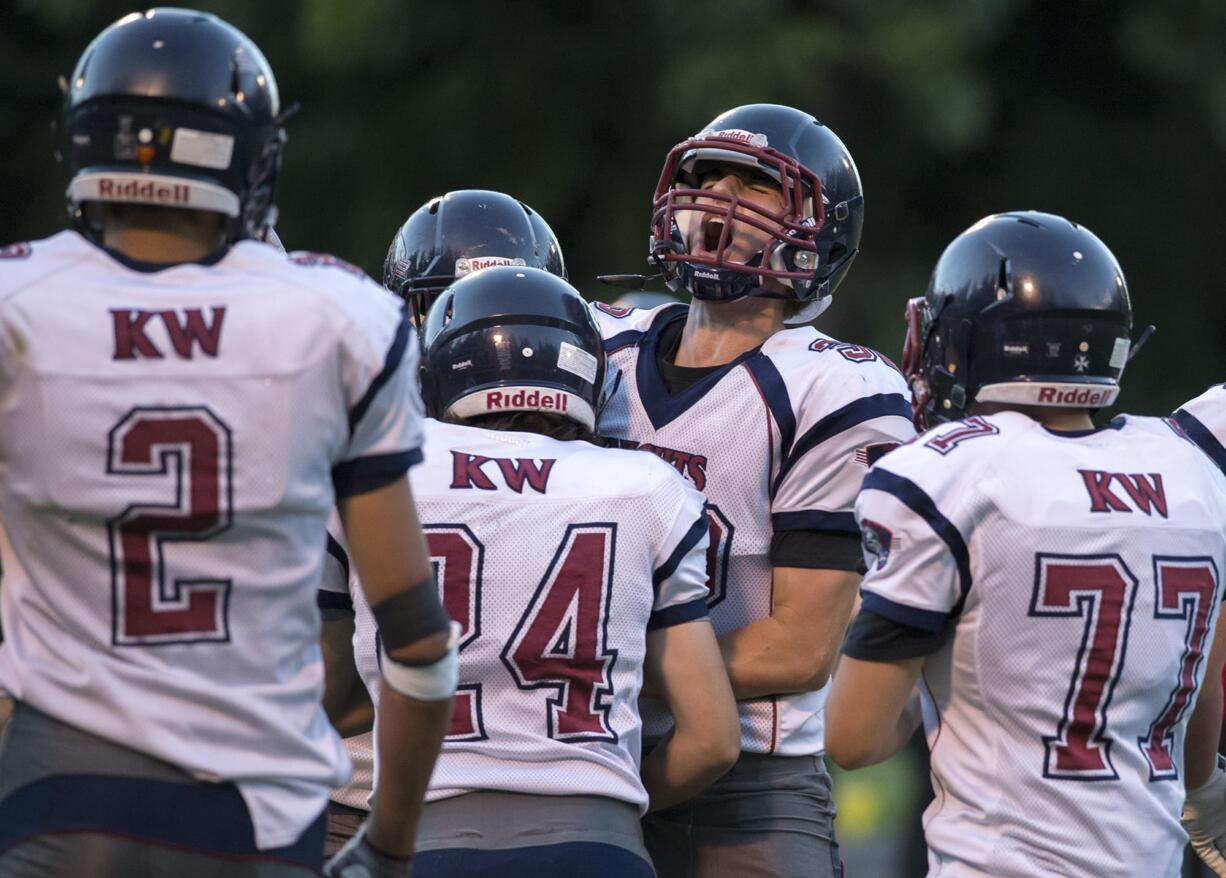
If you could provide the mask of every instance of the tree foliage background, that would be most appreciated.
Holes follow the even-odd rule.
[[[1089,226],[1116,252],[1130,283],[1139,327],[1154,322],[1160,331],[1127,374],[1121,408],[1162,413],[1226,376],[1226,309],[1220,280],[1226,152],[1226,5],[1208,0],[1156,5],[1148,0],[796,0],[563,2],[375,0],[203,0],[197,5],[232,21],[260,44],[278,74],[283,100],[303,105],[292,123],[280,191],[280,233],[290,248],[332,251],[379,275],[383,254],[396,226],[426,198],[453,188],[483,187],[508,191],[542,211],[562,240],[573,282],[588,295],[611,296],[592,279],[597,273],[642,271],[652,191],[667,149],[728,107],[757,100],[787,103],[811,112],[838,132],[856,157],[864,182],[867,212],[862,254],[820,325],[831,334],[899,353],[904,299],[922,293],[936,256],[954,235],[988,212],[1032,208],[1061,213]],[[58,111],[57,74],[68,74],[90,37],[133,6],[113,0],[9,0],[0,3],[0,156],[4,169],[0,240],[44,237],[64,226],[63,177],[52,159],[48,124]]]

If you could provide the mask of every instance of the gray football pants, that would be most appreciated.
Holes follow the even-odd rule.
[[[176,828],[227,825],[250,829],[250,820],[240,796],[228,785],[199,783],[177,768],[69,726],[26,705],[18,704],[0,740],[0,878],[121,878],[303,878],[319,873],[313,868],[278,857],[279,853],[234,849],[224,855],[190,846],[173,839],[150,840],[142,833],[142,815],[152,823],[163,820]],[[91,832],[65,827],[66,811],[78,811],[79,826],[107,825],[108,831]],[[316,864],[322,855],[322,818],[317,828]],[[164,802],[181,802],[186,806],[167,814]]]
[[[703,794],[678,806],[648,815],[643,821],[644,839],[660,878],[841,878],[841,866],[834,831],[835,810],[830,796],[831,780],[821,757],[785,757],[743,753],[731,770]]]

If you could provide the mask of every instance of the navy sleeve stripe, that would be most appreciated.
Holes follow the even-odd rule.
[[[332,469],[332,479],[337,499],[348,497],[378,489],[405,475],[408,469],[422,461],[423,457],[422,449],[418,448],[413,450],[358,458],[345,462]]]
[[[684,603],[667,607],[652,613],[648,620],[647,630],[650,631],[673,626],[708,617],[708,610],[705,598],[697,598]]]
[[[1226,450],[1213,434],[1204,424],[1184,409],[1180,409],[1172,416],[1175,420],[1193,442],[1205,452],[1222,471],[1226,474]]]
[[[317,607],[322,610],[331,609],[353,611],[353,601],[351,595],[327,590],[321,589],[317,591]]]
[[[787,459],[795,439],[796,425],[795,417],[785,382],[773,362],[767,356],[755,356],[746,361],[746,365],[753,376],[780,431],[780,459]]]
[[[701,516],[691,526],[670,555],[661,566],[653,574],[653,588],[657,588],[674,574],[682,561],[707,532],[708,528],[708,521],[705,505]]]
[[[345,578],[347,583],[350,576],[350,564],[348,555],[344,548],[340,543],[331,533],[328,533],[326,547],[327,553],[337,560],[343,569]]]
[[[860,398],[825,416],[797,439],[790,454],[784,459],[774,484],[776,492],[787,475],[803,455],[830,438],[866,421],[887,416],[896,416],[911,421],[911,407],[903,394],[878,394]]]
[[[834,512],[815,510],[773,513],[771,517],[772,529],[778,532],[787,531],[807,531],[855,535],[858,536],[860,532],[853,512]]]
[[[349,426],[351,435],[366,413],[380,389],[390,380],[400,365],[411,336],[411,328],[406,305],[401,310],[400,319],[382,369],[375,377],[366,391],[349,413]]]
[[[603,345],[606,354],[611,353],[615,350],[635,344],[642,337],[643,332],[636,330],[626,330],[604,340]]]
[[[861,611],[867,610],[896,623],[925,631],[937,633],[943,630],[950,617],[948,613],[911,607],[891,601],[867,590],[861,592]]]
[[[926,521],[933,530],[946,544],[954,558],[958,571],[960,583],[960,597],[956,605],[951,611],[951,615],[959,614],[972,584],[969,555],[966,543],[956,526],[940,512],[931,498],[915,483],[890,471],[877,467],[870,470],[863,483],[862,490],[879,490],[892,495]]]

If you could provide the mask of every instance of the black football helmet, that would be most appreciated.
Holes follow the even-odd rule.
[[[784,297],[813,304],[790,322],[808,322],[825,309],[858,251],[863,221],[863,198],[859,174],[849,152],[833,131],[805,112],[774,104],[752,104],[729,110],[669,152],[654,195],[649,256],[661,269],[670,288],[707,300],[730,300],[750,296]],[[714,165],[739,165],[769,176],[779,184],[784,200],[783,211],[777,212],[739,201],[733,196],[699,189],[702,171]],[[686,239],[677,215],[686,211],[708,214],[703,226],[718,222],[721,233],[714,254],[692,253],[693,245]],[[734,220],[773,235],[767,246],[743,263],[726,258]],[[774,278],[791,291],[789,296],[762,289],[763,279]]]
[[[271,67],[254,43],[240,31],[211,14],[186,9],[158,8],[126,16],[102,31],[84,51],[66,88],[59,155],[71,175],[66,194],[72,222],[83,234],[98,237],[81,205],[87,202],[125,202],[217,212],[227,217],[226,239],[262,238],[266,227],[275,220],[273,197],[285,136],[277,86]]]
[[[448,415],[462,419],[487,414],[518,411],[538,411],[565,416],[593,432],[604,382],[605,362],[601,335],[586,301],[566,281],[544,270],[517,266],[495,266],[461,278],[441,293],[428,313],[422,332],[422,392],[428,414],[437,419]]]
[[[1132,312],[1127,287],[1120,267],[1110,250],[1089,230],[1057,215],[1035,212],[1016,212],[988,216],[957,237],[945,250],[932,273],[926,296],[909,301],[902,367],[911,387],[917,427],[923,429],[939,422],[964,418],[973,402],[1096,409],[1112,404],[1119,393],[1119,381],[1131,351]]]
[[[565,280],[567,276],[561,249],[556,237],[541,215],[520,201],[500,192],[483,190],[457,190],[432,199],[415,211],[397,232],[391,243],[384,264],[384,286],[407,301],[420,324],[438,295],[456,280],[478,270],[497,265],[525,266],[545,270]]]

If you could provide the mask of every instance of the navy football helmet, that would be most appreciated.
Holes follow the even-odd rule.
[[[1127,287],[1120,267],[1110,250],[1089,230],[1057,215],[1035,212],[1016,212],[988,216],[957,237],[945,250],[932,273],[926,296],[909,301],[902,368],[910,383],[917,426],[922,429],[940,422],[964,418],[973,402],[1097,409],[1114,403],[1119,391],[1119,381],[1131,351],[1132,312]]]
[[[89,202],[122,202],[217,212],[227,217],[226,241],[263,237],[265,228],[276,219],[273,197],[285,136],[277,86],[271,67],[254,43],[240,31],[213,15],[192,10],[159,8],[126,16],[102,31],[84,51],[70,80],[66,82],[59,155],[70,173],[67,202],[75,227],[92,238],[99,235],[82,205]]]
[[[480,269],[498,265],[526,266],[545,270],[563,279],[567,277],[561,249],[556,237],[541,215],[520,201],[500,192],[483,190],[457,190],[429,200],[409,217],[393,238],[384,263],[384,286],[408,301],[419,325],[439,294],[456,280]]]
[[[422,392],[428,414],[434,417],[473,418],[481,415],[521,411],[543,412],[567,417],[593,432],[604,382],[605,360],[601,335],[587,303],[567,281],[541,269],[499,265],[461,278],[440,294],[427,315],[422,334]]]
[[[731,300],[749,296],[788,298],[811,304],[789,322],[808,322],[825,309],[858,251],[863,221],[863,197],[859,175],[849,151],[832,131],[807,113],[781,105],[757,104],[730,109],[669,152],[654,195],[649,256],[660,267],[670,288],[707,300]],[[784,200],[781,211],[768,210],[728,195],[698,188],[704,171],[719,165],[738,166],[773,179],[780,189]],[[742,223],[772,236],[764,248],[742,263],[730,258],[733,223]],[[682,231],[686,225],[719,230],[718,242],[700,254]],[[789,291],[783,294],[763,289],[764,279],[773,278]],[[700,223],[677,221],[687,211],[704,214]]]

